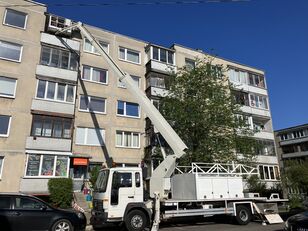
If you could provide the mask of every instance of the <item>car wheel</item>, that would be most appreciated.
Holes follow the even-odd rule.
[[[138,210],[134,210],[130,212],[129,212],[125,220],[125,225],[128,231],[140,231],[144,230],[147,224],[146,216],[142,211]]]
[[[54,223],[52,227],[52,231],[73,231],[74,229],[70,221],[69,221],[65,219],[61,219]]]
[[[236,222],[240,225],[247,225],[250,221],[252,217],[252,215],[250,209],[245,206],[241,205],[240,205],[236,207],[236,214],[235,218]]]

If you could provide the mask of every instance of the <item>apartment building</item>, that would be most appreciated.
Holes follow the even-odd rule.
[[[229,80],[233,85],[235,89],[235,93],[237,102],[242,105],[242,117],[246,119],[251,129],[255,131],[255,138],[259,144],[255,150],[257,155],[256,162],[260,179],[266,183],[267,187],[271,187],[278,183],[280,178],[277,156],[275,150],[275,146],[273,130],[267,88],[264,71],[228,60],[220,58],[216,58],[212,61],[227,68]],[[146,48],[147,55],[150,61],[146,64],[147,69],[146,78],[146,93],[151,99],[154,105],[159,105],[159,99],[164,96],[167,92],[165,81],[171,71],[174,71],[185,66],[194,67],[196,60],[201,60],[209,56],[201,51],[185,47],[175,44],[168,48],[161,47],[150,43]],[[158,142],[154,133],[154,128],[148,120],[146,126],[146,134],[148,134],[146,142],[147,146],[145,152],[146,158],[151,158],[155,149],[153,148]],[[158,160],[154,160],[154,166]]]
[[[139,165],[145,157],[151,157],[155,141],[154,129],[133,96],[117,78],[106,62],[91,44],[77,32],[69,30],[59,35],[55,35],[56,31],[72,24],[71,20],[48,13],[45,5],[31,1],[15,0],[9,3],[0,0],[0,13],[4,22],[0,25],[0,174],[0,191],[10,191],[37,194],[48,194],[47,182],[50,178],[63,177],[72,177],[76,191],[80,188],[90,169],[95,166],[104,166],[112,162],[118,165]],[[169,76],[170,70],[174,71],[185,65],[194,65],[195,59],[204,57],[205,53],[178,45],[167,48],[91,26],[85,26],[121,68],[132,76],[137,86],[145,92],[156,106],[167,91],[164,80]],[[243,105],[243,113],[249,122],[252,129],[257,130],[256,137],[263,144],[262,149],[258,150],[258,165],[261,179],[271,185],[279,180],[278,164],[275,152],[274,139],[266,85],[263,71],[222,59],[216,61],[229,67],[230,82],[234,82],[239,95],[238,99]]]

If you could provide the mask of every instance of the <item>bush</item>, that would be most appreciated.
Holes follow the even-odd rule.
[[[55,207],[66,208],[67,208],[71,207],[71,203],[73,199],[73,192],[72,194],[73,188],[73,183],[72,179],[68,178],[56,178],[54,179],[50,179],[48,182],[48,189],[50,193],[50,199],[52,203]]]
[[[99,172],[101,168],[100,166],[96,166],[94,167],[93,167],[90,173],[90,180],[89,178],[92,188],[94,188]]]

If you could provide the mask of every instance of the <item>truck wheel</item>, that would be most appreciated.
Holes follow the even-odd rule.
[[[125,225],[128,231],[141,231],[145,229],[147,222],[146,220],[146,216],[142,211],[138,210],[132,210],[132,211],[128,213],[127,217],[125,219]]]
[[[235,218],[236,222],[240,225],[247,225],[250,221],[252,217],[251,210],[245,206],[241,205],[240,205],[236,207],[236,214]]]

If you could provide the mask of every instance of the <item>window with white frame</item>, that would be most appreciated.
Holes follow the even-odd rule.
[[[258,74],[250,73],[249,74],[249,82],[248,80],[249,85],[255,86],[258,87],[263,88],[267,87],[265,85],[265,80],[264,76]]]
[[[96,54],[99,54],[99,51],[91,44],[89,40],[85,38],[84,41],[84,51]],[[109,53],[109,44],[106,42],[98,40],[98,41],[100,45],[106,53]]]
[[[152,49],[152,59],[155,60],[165,63],[169,64],[174,65],[174,51],[169,50],[153,46]]]
[[[3,168],[4,162],[4,157],[2,156],[0,156],[0,178],[1,180]]]
[[[75,95],[75,86],[70,84],[54,82],[51,81],[38,79],[36,98],[44,99],[48,100],[64,102],[74,103]]]
[[[195,60],[189,59],[190,58],[185,58],[185,67],[189,69],[190,70],[194,69],[196,65],[196,64]]]
[[[84,65],[83,68],[83,72],[82,79],[85,80],[86,80],[99,83],[106,84],[108,83],[108,72],[107,70],[93,67]]]
[[[250,106],[253,107],[264,109],[268,109],[268,106],[267,97],[265,96],[258,95],[250,93]]]
[[[76,144],[79,145],[98,146],[104,146],[105,141],[105,130],[103,129],[97,128],[93,128],[77,127],[76,132]]]
[[[22,45],[9,42],[3,41],[0,40],[0,59],[2,59],[14,61],[20,62],[21,60],[22,49],[23,47]]]
[[[5,14],[4,20],[4,24],[7,25],[15,27],[24,29],[26,28],[27,14],[23,12],[18,11],[10,9],[6,9]]]
[[[256,140],[255,153],[258,155],[275,156],[276,154],[275,150],[275,146],[274,141],[270,140]]]
[[[3,97],[15,98],[15,94],[16,90],[17,80],[15,79],[10,78],[6,77],[0,76],[0,96]]]
[[[131,75],[132,78],[135,84],[139,89],[140,87],[140,77],[138,76]],[[121,82],[118,78],[118,87],[125,88],[126,88],[126,86],[124,82],[123,81]]]
[[[141,52],[137,51],[122,47],[119,47],[119,59],[121,60],[128,61],[134,63],[140,64],[140,53]]]
[[[117,115],[119,115],[131,117],[140,117],[140,112],[139,105],[136,103],[129,102],[123,101],[118,100],[117,105]]]
[[[259,165],[258,167],[259,169],[259,173],[260,179],[265,180],[280,180],[280,175],[278,166],[263,165]]]
[[[135,132],[121,131],[116,131],[116,146],[118,147],[135,148],[140,148],[140,133]]]
[[[80,98],[79,110],[81,111],[99,113],[106,113],[106,99],[92,96],[87,96],[81,95]]]
[[[68,176],[68,172],[69,158],[66,156],[55,155],[51,155],[43,154],[45,155],[35,154],[28,154],[26,171],[25,176],[28,177],[66,177]]]
[[[235,69],[230,68],[229,71],[229,78],[231,82],[238,83],[247,84],[248,78],[248,73],[244,71],[242,71]]]
[[[9,135],[10,126],[11,122],[11,116],[5,115],[0,115],[0,137],[8,137]]]
[[[41,57],[40,64],[48,66],[53,67],[70,70],[75,71],[77,71],[78,67],[78,55],[75,53],[71,52],[67,50],[51,47],[44,45],[43,44],[41,51]]]

